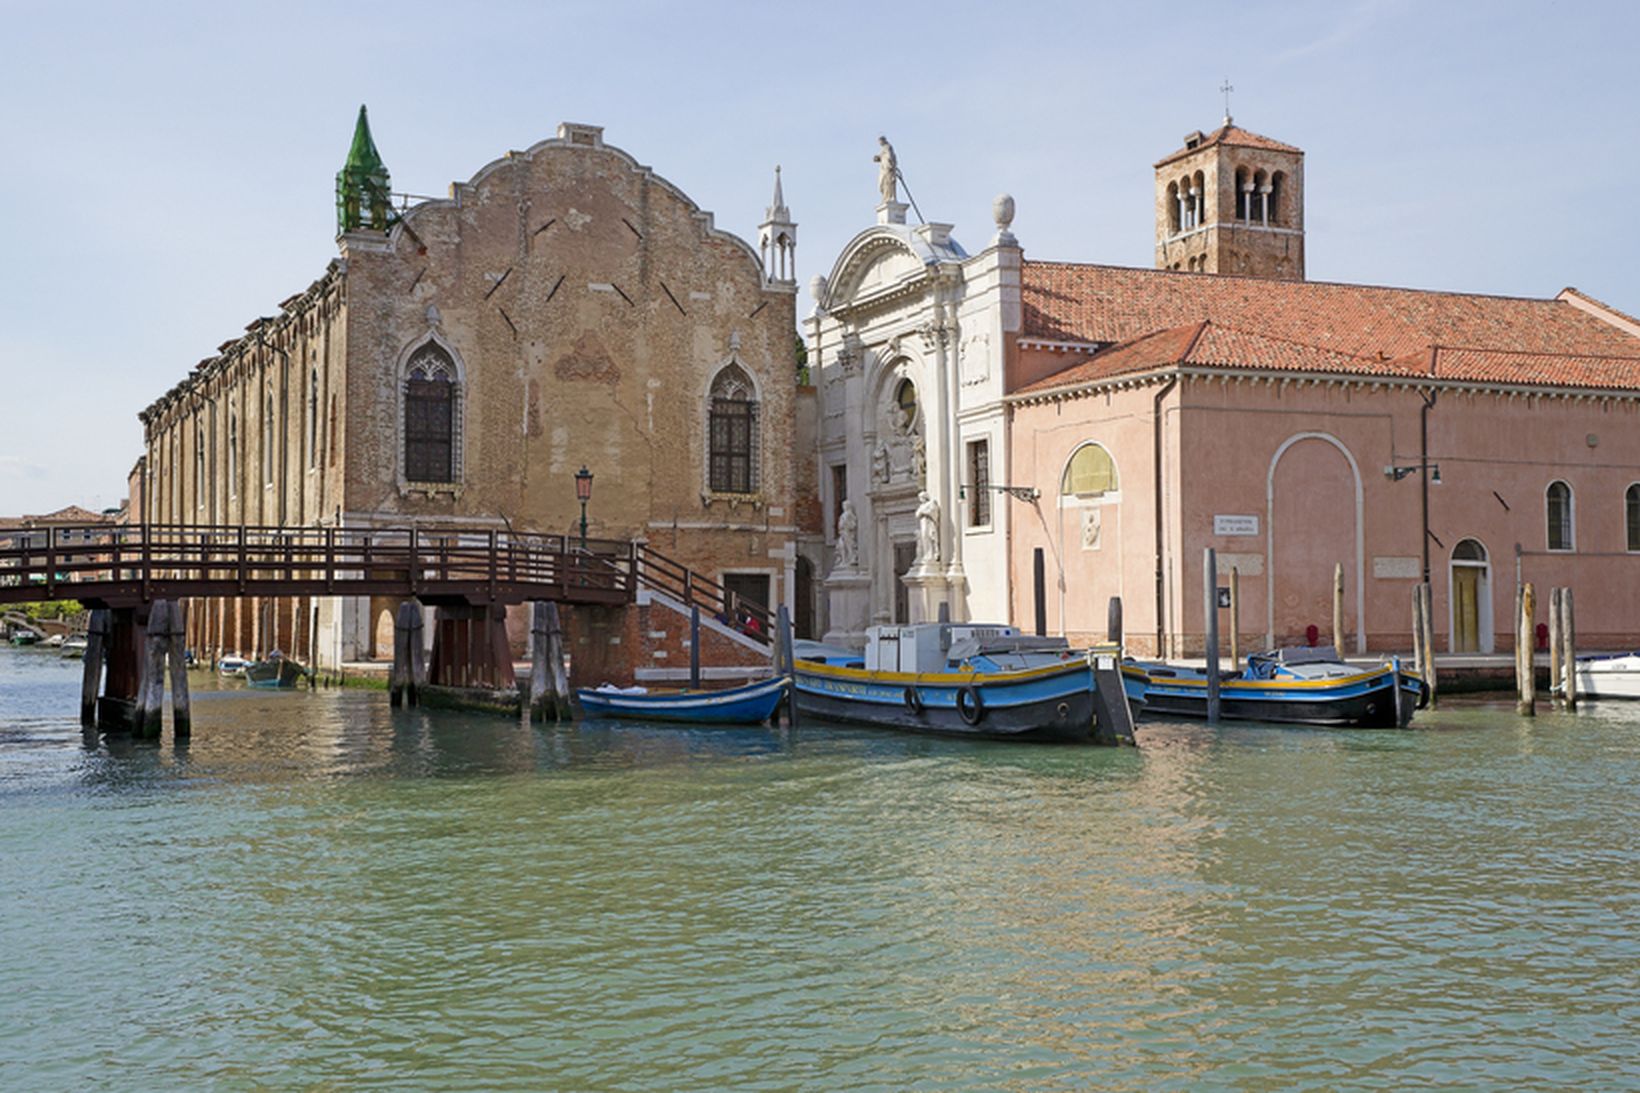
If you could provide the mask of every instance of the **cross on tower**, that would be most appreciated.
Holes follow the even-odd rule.
[[[1234,89],[1227,76],[1224,82],[1219,89],[1224,96],[1225,102],[1224,120],[1226,125],[1231,124],[1230,99],[1230,94]]]

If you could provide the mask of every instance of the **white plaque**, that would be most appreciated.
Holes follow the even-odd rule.
[[[1259,519],[1257,515],[1238,515],[1216,514],[1214,518],[1214,536],[1257,536],[1259,532]]]
[[[1373,566],[1373,576],[1378,579],[1419,579],[1422,574],[1421,559],[1415,556],[1374,556],[1372,560]]]

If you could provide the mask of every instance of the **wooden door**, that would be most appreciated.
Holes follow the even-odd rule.
[[[1480,569],[1468,566],[1454,566],[1453,571],[1454,627],[1452,652],[1479,652],[1479,601],[1478,597]]]
[[[916,560],[916,544],[912,542],[895,542],[894,547],[894,563],[895,577],[894,600],[894,623],[902,625],[909,624],[909,601],[908,590],[903,580]]]

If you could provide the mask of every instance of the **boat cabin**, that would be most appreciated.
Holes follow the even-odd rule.
[[[864,667],[871,671],[930,673],[944,672],[980,656],[1062,651],[1067,648],[1063,637],[1037,638],[1008,625],[934,622],[912,625],[876,625],[868,628]]]

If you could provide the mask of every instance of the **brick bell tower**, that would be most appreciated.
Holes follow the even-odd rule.
[[[1184,146],[1155,164],[1156,268],[1294,280],[1305,278],[1302,150],[1235,126],[1227,112],[1221,127],[1211,132],[1196,131],[1184,137]]]

